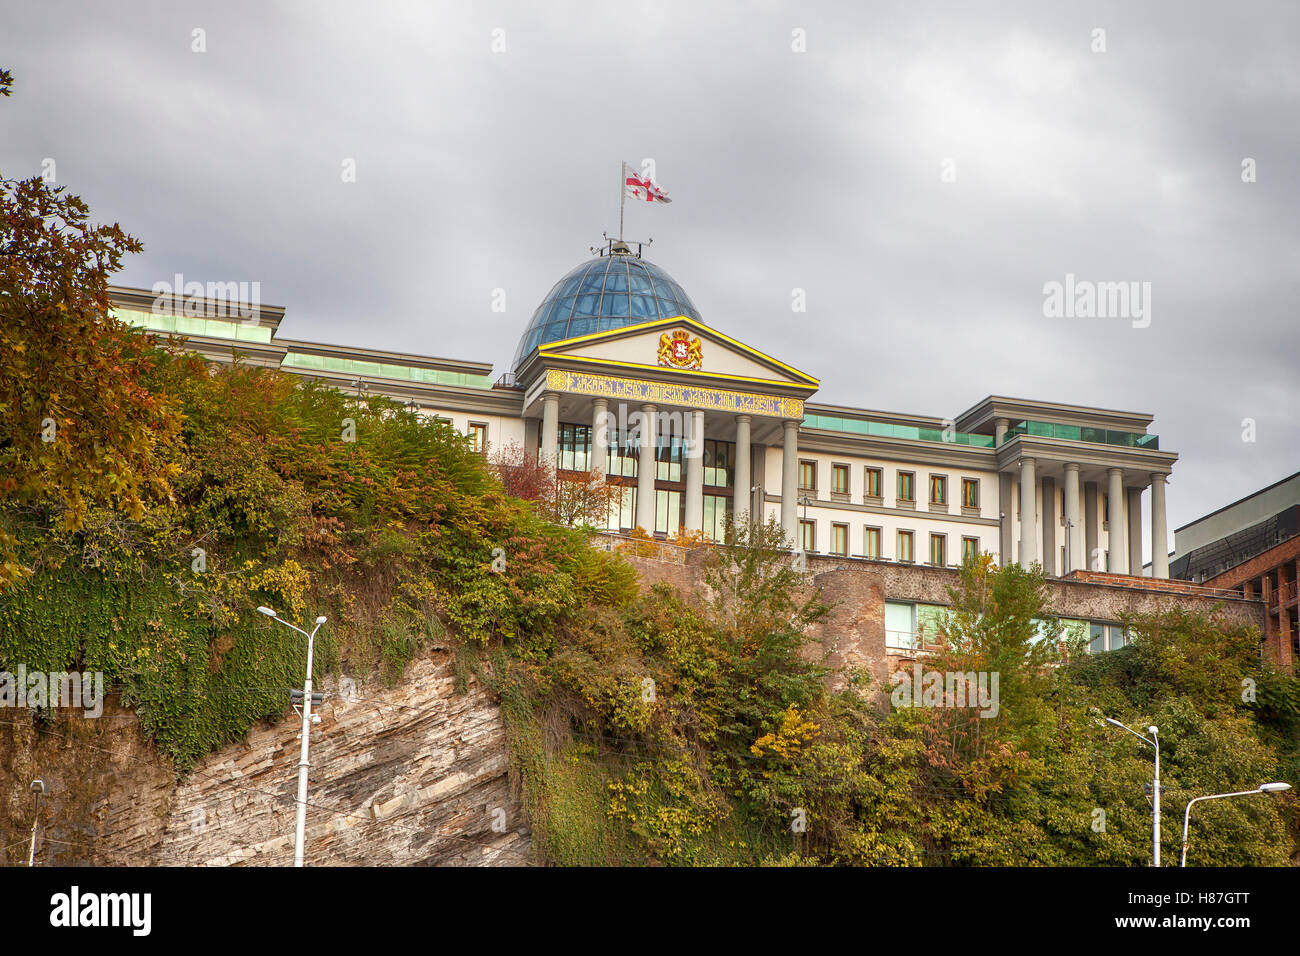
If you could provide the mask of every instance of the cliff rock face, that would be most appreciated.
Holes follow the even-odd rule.
[[[505,736],[499,709],[482,686],[471,680],[464,693],[457,694],[448,655],[444,651],[412,663],[397,688],[332,680],[325,686],[320,723],[312,726],[305,853],[307,865],[529,865],[532,861],[530,841],[517,796],[508,781]],[[300,719],[292,713],[278,724],[252,729],[246,740],[214,754],[177,783],[159,760],[116,761],[80,838],[85,851],[75,854],[38,842],[38,859],[51,863],[94,862],[101,865],[292,865]]]

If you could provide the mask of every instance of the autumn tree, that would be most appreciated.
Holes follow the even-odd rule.
[[[175,435],[176,424],[165,399],[144,384],[157,352],[153,346],[109,315],[108,281],[127,254],[141,252],[141,243],[116,225],[92,225],[88,206],[81,199],[37,176],[15,180],[0,175],[0,505],[46,516],[68,530],[79,528],[90,506],[101,504],[138,517],[148,495],[167,495],[170,473],[160,449]],[[24,576],[12,525],[0,528],[0,589]],[[13,82],[10,72],[0,69],[0,94],[9,97]]]
[[[567,526],[587,525],[603,527],[612,508],[622,494],[622,487],[612,482],[598,470],[587,472],[573,472],[563,471],[527,452],[512,442],[496,453],[490,462],[508,494],[535,503],[540,513],[549,520]]]

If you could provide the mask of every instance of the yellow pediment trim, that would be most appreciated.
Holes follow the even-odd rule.
[[[547,369],[546,388],[551,391],[597,396],[631,402],[684,407],[690,409],[709,409],[740,414],[750,414],[799,421],[803,418],[803,399],[672,383],[646,381],[618,376],[609,376],[558,369]]]
[[[778,367],[803,383],[815,388],[820,386],[819,380],[760,351],[686,316],[653,320],[621,328],[586,334],[552,342],[538,347],[539,355],[558,356],[559,350],[610,338],[624,337],[630,334],[646,332],[672,325],[685,325],[716,339],[762,362]],[[744,381],[780,383],[776,380],[736,376],[721,376],[704,371],[673,369],[678,373],[731,378]],[[581,361],[596,361],[633,367],[659,368],[645,363],[634,363],[582,358]]]

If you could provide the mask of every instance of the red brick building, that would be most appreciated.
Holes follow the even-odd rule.
[[[1267,655],[1283,669],[1292,670],[1300,652],[1298,641],[1300,558],[1300,471],[1175,531],[1175,552],[1170,561],[1171,578],[1197,582],[1207,587],[1235,591],[1249,598],[1263,599],[1266,607],[1264,644]]]

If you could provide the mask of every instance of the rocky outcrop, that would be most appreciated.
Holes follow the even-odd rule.
[[[305,853],[307,865],[531,865],[531,847],[518,796],[509,783],[504,728],[498,706],[473,678],[459,694],[446,651],[411,663],[398,687],[332,680],[325,685],[320,723],[312,726]],[[243,741],[214,754],[179,781],[139,740],[132,713],[115,712],[113,751],[97,774],[99,798],[89,803],[70,840],[66,812],[57,830],[43,826],[37,857],[44,863],[116,865],[292,865],[300,720],[292,711],[287,720],[253,729]]]

